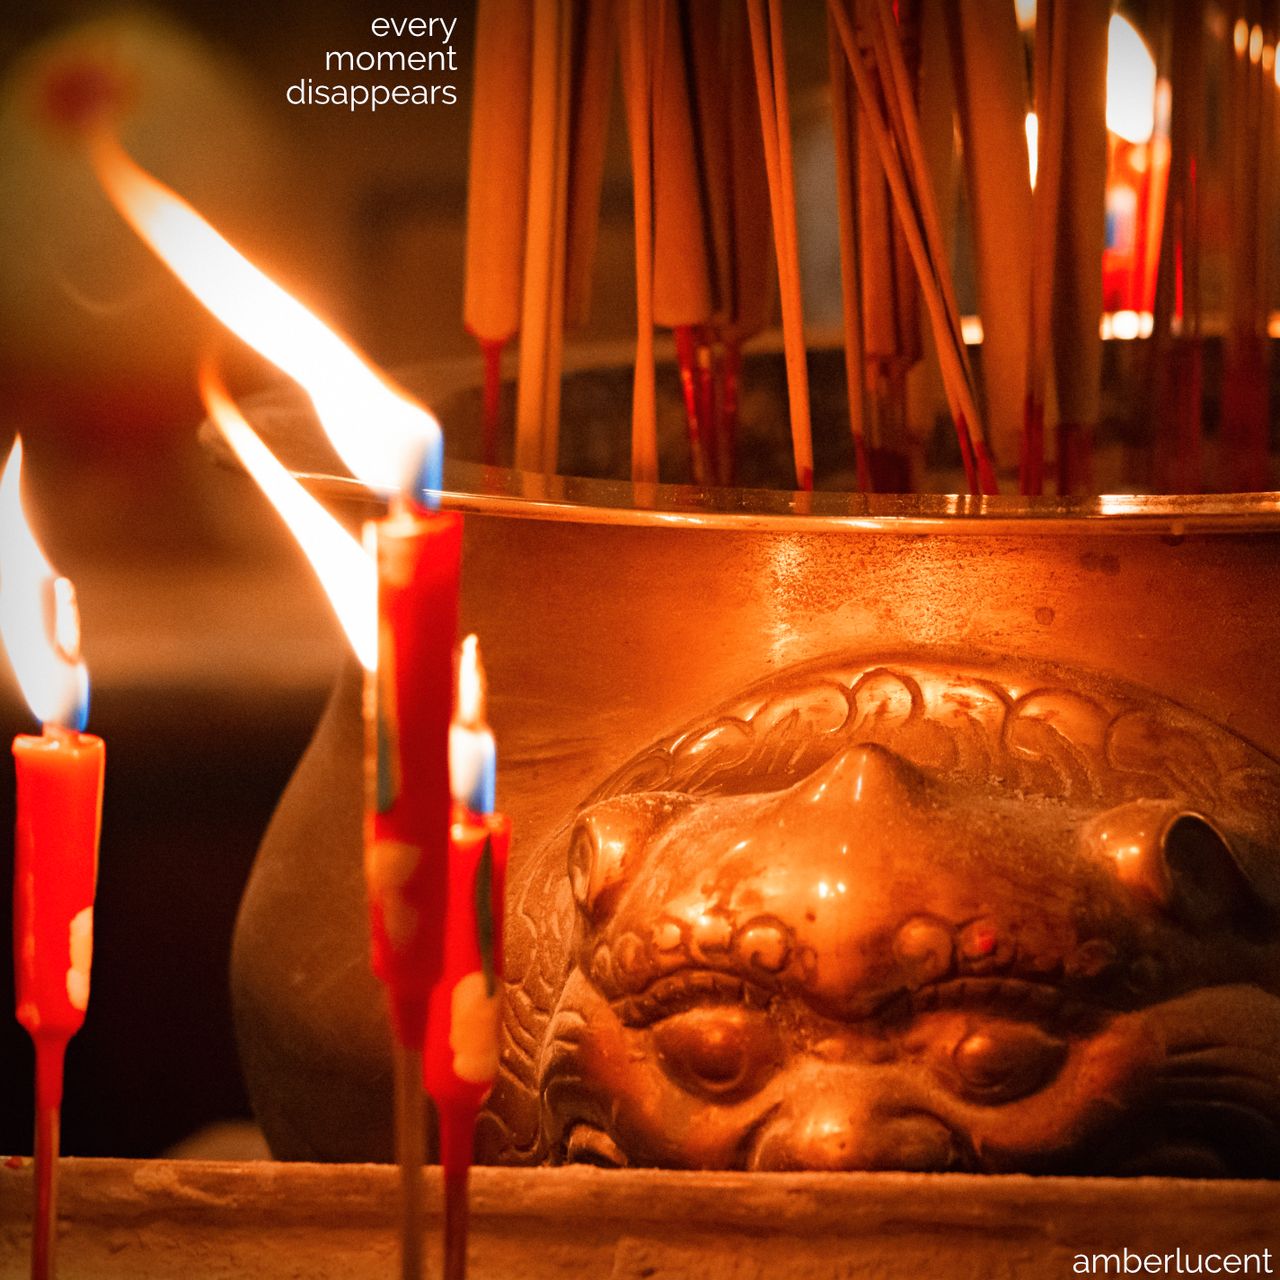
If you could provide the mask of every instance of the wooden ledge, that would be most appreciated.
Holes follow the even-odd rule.
[[[1208,1182],[1153,1179],[1118,1180],[895,1174],[707,1174],[636,1170],[479,1168],[473,1173],[471,1280],[584,1276],[631,1280],[697,1276],[699,1280],[837,1280],[861,1274],[891,1280],[930,1275],[956,1280],[996,1277],[1070,1277],[1079,1253],[1259,1253],[1269,1248],[1273,1274],[1280,1274],[1280,1182]],[[396,1173],[389,1166],[66,1159],[62,1166],[59,1258],[62,1280],[229,1280],[246,1276],[357,1280],[395,1274]],[[0,1276],[25,1274],[31,1187],[30,1161],[0,1165]],[[438,1170],[428,1170],[430,1274],[436,1274],[439,1190]]]

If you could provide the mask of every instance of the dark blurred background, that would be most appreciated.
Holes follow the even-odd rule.
[[[20,431],[26,443],[26,508],[52,561],[78,584],[93,695],[90,729],[106,738],[108,760],[90,1011],[68,1054],[62,1147],[68,1154],[145,1156],[162,1152],[213,1122],[248,1117],[230,1023],[227,965],[237,902],[264,827],[320,713],[344,647],[299,555],[247,479],[216,467],[197,442],[196,360],[212,349],[237,394],[278,383],[278,375],[223,336],[138,244],[94,188],[80,157],[46,112],[49,83],[104,58],[125,75],[122,136],[139,161],[184,193],[253,257],[387,365],[467,351],[459,319],[470,33],[466,4],[433,3],[432,16],[458,16],[457,106],[365,112],[289,106],[285,90],[304,75],[322,79],[325,50],[378,47],[368,29],[377,5],[289,0],[262,7],[184,0],[141,7],[41,0],[7,7],[0,21],[0,446]],[[0,1152],[30,1153],[32,1053],[11,1011],[11,839],[0,835],[0,1079]],[[37,732],[4,663],[0,678],[0,733]],[[12,768],[0,789],[0,832],[13,830]]]

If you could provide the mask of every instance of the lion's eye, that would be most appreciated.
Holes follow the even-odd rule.
[[[756,1092],[781,1064],[781,1052],[776,1031],[762,1011],[732,1006],[690,1009],[657,1022],[650,1030],[662,1069],[678,1086],[713,1100],[732,1101]]]
[[[1040,1088],[1058,1071],[1067,1052],[1067,1043],[1032,1025],[995,1022],[967,1033],[956,1045],[951,1054],[951,1063],[963,1093],[975,1101],[997,1105],[1022,1098]]]

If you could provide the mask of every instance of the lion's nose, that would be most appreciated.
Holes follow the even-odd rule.
[[[902,1112],[858,1094],[856,1081],[842,1074],[839,1082],[830,1093],[814,1097],[808,1089],[797,1089],[761,1130],[748,1159],[748,1168],[755,1170],[824,1170],[828,1171],[891,1170],[933,1172],[957,1169],[963,1165],[962,1151],[952,1131],[935,1116],[919,1111]]]
[[[797,791],[796,802],[820,806],[830,804],[845,809],[851,804],[894,809],[919,800],[927,785],[923,774],[915,765],[886,747],[875,744],[855,744],[838,753],[813,773]]]

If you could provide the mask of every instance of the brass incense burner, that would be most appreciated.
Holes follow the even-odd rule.
[[[501,761],[499,801],[516,828],[507,911],[509,992],[503,1065],[477,1145],[483,1160],[707,1168],[978,1170],[1274,1176],[1280,1171],[1280,692],[1273,656],[1280,633],[1280,496],[1047,500],[707,492],[535,477],[459,464],[445,477],[449,504],[466,511],[462,623],[483,636]],[[360,869],[359,679],[345,676],[266,838],[242,907],[233,966],[243,1062],[259,1116],[279,1156],[355,1160],[390,1156],[390,1076],[381,995],[369,971]],[[333,473],[295,452],[297,470]]]

